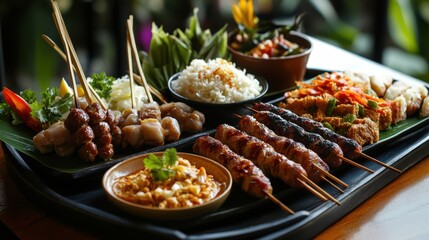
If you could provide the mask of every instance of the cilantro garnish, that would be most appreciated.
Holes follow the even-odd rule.
[[[60,97],[58,88],[48,88],[42,93],[42,97],[41,101],[34,101],[30,103],[30,107],[32,110],[32,116],[38,119],[42,123],[47,123],[50,125],[56,122],[61,119],[63,114],[69,111],[73,103],[73,97],[69,94],[64,95],[66,96]],[[27,95],[29,94],[27,91]]]
[[[115,79],[116,78],[109,76],[107,76],[105,72],[101,72],[97,74],[93,74],[91,77],[92,81],[89,82],[96,92],[101,98],[108,99],[111,95],[113,83]]]
[[[165,150],[165,151],[161,157],[157,157],[157,156],[153,154],[149,154],[148,158],[143,159],[144,165],[146,168],[150,170],[152,178],[156,181],[160,181],[165,180],[175,175],[175,171],[171,168],[175,164],[178,159],[177,152],[176,154],[176,149],[172,148],[170,148]]]

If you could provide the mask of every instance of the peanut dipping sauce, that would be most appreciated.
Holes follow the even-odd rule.
[[[207,175],[205,168],[202,167],[198,169],[187,160],[180,157],[172,169],[177,173],[172,177],[162,181],[154,181],[148,169],[144,168],[132,174],[118,178],[113,186],[115,194],[122,199],[134,203],[149,207],[162,208],[179,208],[190,207],[202,204],[216,197],[220,191],[222,184],[214,180],[213,175]]]

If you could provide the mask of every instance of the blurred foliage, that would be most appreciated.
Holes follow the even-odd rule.
[[[366,0],[359,1],[327,0],[254,0],[255,10],[260,19],[275,19],[281,21],[292,21],[297,14],[306,12],[303,24],[303,31],[311,35],[368,58],[378,60],[383,64],[397,70],[429,82],[429,17],[429,0],[380,0],[376,1]],[[168,33],[177,28],[185,28],[194,7],[198,7],[200,11],[201,27],[216,32],[227,23],[230,31],[234,25],[230,5],[238,0],[131,0],[127,1],[113,0],[60,0],[64,17],[80,59],[87,74],[104,71],[110,75],[121,76],[126,73],[125,32],[124,22],[130,13],[136,16],[135,30],[139,47],[143,49],[150,35],[146,34],[153,21]],[[41,34],[46,34],[61,46],[50,12],[49,0],[9,1],[0,1],[0,13],[7,84],[15,90],[31,87],[37,90],[44,89],[49,85],[59,82],[62,76],[68,77],[65,62],[40,38]],[[385,16],[386,24],[384,29],[374,31],[381,11],[375,7],[381,1],[387,5],[382,12]],[[382,49],[374,49],[376,37],[382,38]],[[378,59],[373,55],[376,50],[382,51],[382,58]]]
[[[367,57],[372,58],[370,54],[378,50],[367,46],[374,46],[374,37],[381,37],[383,46],[381,63],[387,66],[425,81],[429,83],[429,56],[427,53],[429,49],[429,32],[425,31],[429,26],[429,1],[425,0],[386,0],[386,18],[388,31],[379,28],[375,34],[381,34],[378,36],[373,35],[370,29],[363,24],[359,26],[355,23],[362,23],[364,18],[372,18],[368,25],[375,25],[376,18],[376,14],[382,14],[379,12],[371,12],[369,6],[372,2],[367,1],[343,1],[341,9],[335,9],[334,2],[338,3],[338,1],[321,0],[309,0],[308,2],[322,18],[325,24],[324,31],[319,32],[319,37],[323,38],[327,41],[334,43],[346,49]],[[312,19],[306,18],[307,24],[313,24]],[[337,16],[339,11],[341,11],[341,17]],[[356,3],[360,2],[360,6]],[[360,8],[364,10],[359,11]]]

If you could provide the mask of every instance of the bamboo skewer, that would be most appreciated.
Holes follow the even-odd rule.
[[[366,171],[370,173],[374,173],[374,171],[366,167],[351,160],[343,156],[338,156],[341,160],[351,165]]]
[[[75,96],[74,98],[75,104],[75,106],[79,108],[80,106],[78,99],[76,96],[78,96],[77,91],[77,87],[75,78],[74,74],[74,70],[70,52],[70,50],[69,46],[65,37],[65,33],[64,32],[65,30],[63,26],[59,24],[57,24],[59,32],[59,34],[64,45],[66,53],[65,55],[69,73],[70,77],[70,80],[72,84],[73,92]],[[57,12],[55,15],[56,23],[58,23],[57,14]]]
[[[58,46],[53,40],[46,35],[44,34],[42,34],[42,38],[62,57],[65,61],[67,61],[67,57],[66,55]],[[101,99],[89,83],[88,85],[87,85],[93,95],[96,96],[97,99]],[[107,107],[104,106],[104,102],[103,102],[100,100],[103,107],[106,109]],[[73,69],[77,74],[76,66],[75,68],[73,64]],[[86,81],[85,82],[86,84]]]
[[[108,109],[106,105],[94,90],[89,84],[87,84],[85,75],[83,71],[72,42],[66,27],[60,11],[57,2],[53,0],[51,0],[53,11],[53,16],[55,24],[59,32],[61,27],[63,29],[62,33],[59,33],[64,35],[64,38],[62,37],[63,42],[64,46],[68,46],[71,54],[71,58],[76,72],[79,78],[80,83],[84,89],[85,97],[89,104],[93,103],[93,99],[89,93],[93,93],[92,94],[104,109]],[[45,37],[43,38],[49,43],[47,44],[52,44],[53,42],[52,40],[48,41],[49,40]],[[58,47],[53,49],[59,49]],[[64,41],[65,37],[65,43]]]
[[[73,63],[77,72],[80,82],[84,89],[86,99],[89,104],[93,102],[92,98],[89,94],[90,90],[88,89],[87,85],[82,83],[82,82],[87,80],[82,70],[82,68],[78,60],[73,46],[69,40],[68,33],[62,18],[57,2],[53,0],[51,0],[51,4],[53,9],[53,16],[55,24],[59,33],[60,33],[62,41],[64,46],[68,46],[70,50]],[[65,31],[61,31],[62,28]]]
[[[299,178],[297,180],[301,183],[304,188],[305,188],[313,194],[319,198],[324,201],[325,201],[329,200],[323,195],[316,190],[306,183],[307,182]]]
[[[328,179],[327,180],[326,176],[322,176],[322,179],[327,182],[332,186],[339,191],[339,192],[344,193],[344,190],[340,188],[333,183]]]
[[[149,102],[153,102],[153,99],[150,92],[149,87],[144,75],[140,60],[139,58],[134,36],[133,27],[133,17],[131,14],[129,18],[127,21],[127,27],[128,29],[127,34],[129,39],[131,43],[131,50],[133,53],[134,59],[136,63],[139,74],[143,82],[143,85],[145,90],[148,97]],[[130,75],[132,75],[132,72],[130,72]]]
[[[148,83],[149,88],[151,93],[157,97],[163,104],[168,103],[167,99],[163,96],[161,92],[160,92],[150,84]],[[142,78],[138,75],[134,73],[133,72],[134,79],[139,85],[143,86],[144,84]]]
[[[320,187],[312,181],[305,176],[304,175],[300,175],[301,179],[302,177],[304,182],[305,181],[307,183],[317,191],[330,200],[334,202],[338,205],[341,205],[341,203],[336,199]]]
[[[133,74],[133,65],[131,49],[131,43],[130,38],[128,33],[127,35],[127,45],[126,43],[127,54],[128,66],[130,74],[129,75],[130,80],[129,82],[130,86],[131,104],[131,108],[134,109],[136,105],[135,103],[134,94],[134,78],[132,72]],[[127,27],[128,31],[130,30]]]
[[[402,171],[389,165],[382,162],[362,152],[359,152],[360,155],[365,158],[376,163],[385,167],[394,171],[398,173],[402,173]]]
[[[324,174],[324,176],[328,177],[332,180],[346,188],[349,186],[341,180],[336,177],[330,173],[326,171],[326,170],[315,164],[311,164]],[[328,179],[325,178],[324,180],[328,182],[329,182]],[[332,183],[331,185],[333,185]]]
[[[269,199],[276,204],[283,210],[290,213],[291,214],[295,214],[295,212],[285,205],[280,201],[273,195],[271,193],[264,191],[268,199]]]
[[[64,53],[53,40],[46,35],[42,33],[42,37],[48,44],[52,48],[66,61],[67,59],[66,55]],[[163,104],[168,103],[167,99],[163,96],[161,92],[160,92],[150,84],[148,83],[149,88],[151,93],[157,97]],[[143,86],[143,82],[140,76],[134,73],[133,74],[134,79],[139,85]],[[74,71],[76,72],[74,65],[73,67]],[[91,87],[91,85],[88,86]]]

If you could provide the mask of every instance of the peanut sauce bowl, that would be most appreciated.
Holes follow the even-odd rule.
[[[201,204],[190,207],[172,208],[163,208],[151,207],[127,201],[119,197],[115,193],[115,184],[118,178],[132,174],[144,168],[143,161],[150,153],[139,155],[126,160],[115,165],[106,171],[102,179],[102,185],[106,196],[114,205],[126,212],[139,217],[157,220],[182,220],[196,218],[207,214],[213,212],[221,206],[229,196],[232,185],[232,177],[228,170],[220,164],[208,158],[190,153],[178,152],[178,156],[187,160],[197,168],[204,167],[206,171],[207,175],[212,175],[215,181],[220,182],[220,189],[215,197]],[[163,152],[154,152],[155,156],[162,156]]]

